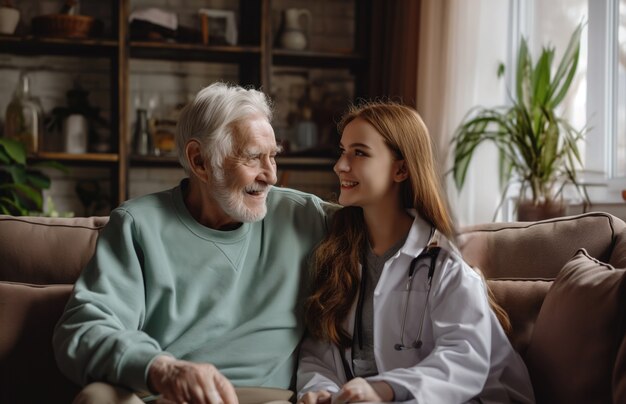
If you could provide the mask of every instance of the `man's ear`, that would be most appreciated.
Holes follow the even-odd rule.
[[[210,173],[207,167],[206,162],[202,154],[202,146],[197,139],[193,139],[186,143],[185,150],[186,157],[190,167],[192,173],[199,179],[204,182],[207,182],[210,177]]]
[[[394,181],[397,182],[401,182],[407,179],[408,177],[408,169],[405,160],[399,160],[397,161],[396,162],[396,169],[394,175]]]

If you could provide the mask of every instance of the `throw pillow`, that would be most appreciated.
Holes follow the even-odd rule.
[[[612,374],[618,349],[624,334],[622,326],[626,310],[626,271],[616,269],[589,256],[585,250],[581,248],[559,273],[548,293],[541,308],[525,358],[532,381],[538,403],[607,403],[612,401],[611,386]]]

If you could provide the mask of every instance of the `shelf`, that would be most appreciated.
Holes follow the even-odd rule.
[[[366,59],[363,55],[349,51],[322,52],[316,51],[297,51],[280,49],[276,49],[272,52],[273,60],[273,64],[279,66],[317,67],[335,68],[340,67],[347,67],[349,68],[356,67],[365,63]]]
[[[16,36],[0,35],[0,46],[3,50],[2,52],[11,53],[19,55],[53,55],[76,56],[98,56],[107,57],[118,49],[118,44],[115,40],[98,38],[82,39],[52,38],[32,36],[34,35]]]
[[[132,71],[133,63],[139,60],[173,62],[158,64],[165,75],[175,76],[171,82],[180,85],[179,94],[173,94],[172,100],[185,99],[189,92],[220,78],[270,93],[273,80],[282,84],[282,78],[273,69],[281,66],[285,70],[330,69],[350,70],[351,77],[346,79],[354,82],[354,97],[367,97],[368,67],[369,57],[367,52],[372,0],[352,0],[354,13],[349,13],[336,9],[337,18],[347,18],[346,24],[351,25],[354,18],[353,49],[348,42],[325,41],[326,51],[313,50],[297,51],[274,48],[275,18],[284,6],[297,6],[297,0],[287,0],[283,5],[271,0],[228,0],[228,7],[238,5],[239,45],[234,46],[166,41],[132,40],[128,17],[136,4],[131,0],[105,1],[90,9],[95,17],[105,23],[104,35],[96,38],[75,39],[46,37],[31,35],[0,35],[0,56],[4,56],[10,69],[26,67],[32,70],[52,70],[56,76],[56,66],[38,66],[37,56],[61,56],[58,70],[62,73],[80,74],[88,68],[81,65],[83,58],[98,59],[98,66],[108,66],[107,79],[87,77],[86,80],[102,80],[102,83],[88,83],[99,91],[109,91],[108,105],[97,105],[108,112],[111,134],[110,153],[92,153],[78,154],[43,152],[28,157],[29,162],[38,163],[57,162],[64,166],[80,169],[95,167],[110,174],[110,205],[115,206],[127,199],[130,188],[134,186],[128,173],[131,168],[182,169],[176,156],[133,156],[130,145],[134,95],[145,90],[159,94],[170,88],[170,82],[165,80],[162,88],[151,89],[152,81],[158,77],[147,77],[145,81]],[[331,172],[335,162],[334,153],[329,150],[305,150],[293,153],[284,153],[277,157],[277,166],[282,175],[296,176],[295,171]],[[217,66],[187,66],[197,62],[221,64]],[[195,7],[189,6],[180,12],[196,15]],[[160,1],[148,0],[146,5],[159,7]],[[37,2],[28,0],[25,10]],[[59,100],[63,97],[60,92],[56,95]],[[48,63],[45,57],[39,64]],[[17,32],[25,32],[28,25]],[[135,80],[140,81],[140,86],[135,86]],[[295,104],[284,107],[295,109]],[[202,76],[202,84],[196,78]],[[324,0],[329,4],[335,0]]]
[[[236,63],[255,58],[259,58],[261,53],[261,48],[257,46],[220,46],[186,43],[154,42],[146,41],[130,41],[130,56],[134,58],[147,59],[159,59],[193,61],[198,61]]]
[[[86,163],[91,164],[98,163],[102,164],[115,163],[119,162],[119,155],[115,153],[91,153],[75,154],[59,152],[40,152],[33,156],[29,156],[29,159],[36,161],[48,161],[52,160],[66,164],[75,164]]]
[[[181,167],[178,160],[177,156],[151,156],[131,155],[130,160],[131,166],[138,167]]]

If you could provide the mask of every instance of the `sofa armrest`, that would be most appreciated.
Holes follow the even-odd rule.
[[[0,390],[0,402],[5,403],[30,402],[70,402],[80,389],[61,374],[56,364],[52,347],[52,336],[55,325],[61,315],[72,290],[72,285],[36,285],[7,282],[0,282],[0,355],[0,378],[2,386]]]

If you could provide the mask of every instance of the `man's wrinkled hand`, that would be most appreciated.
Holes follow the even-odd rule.
[[[166,356],[159,356],[153,362],[148,371],[148,384],[151,390],[161,394],[166,399],[178,403],[209,404],[239,404],[234,388],[228,379],[221,374],[212,364],[195,363],[176,359]]]

